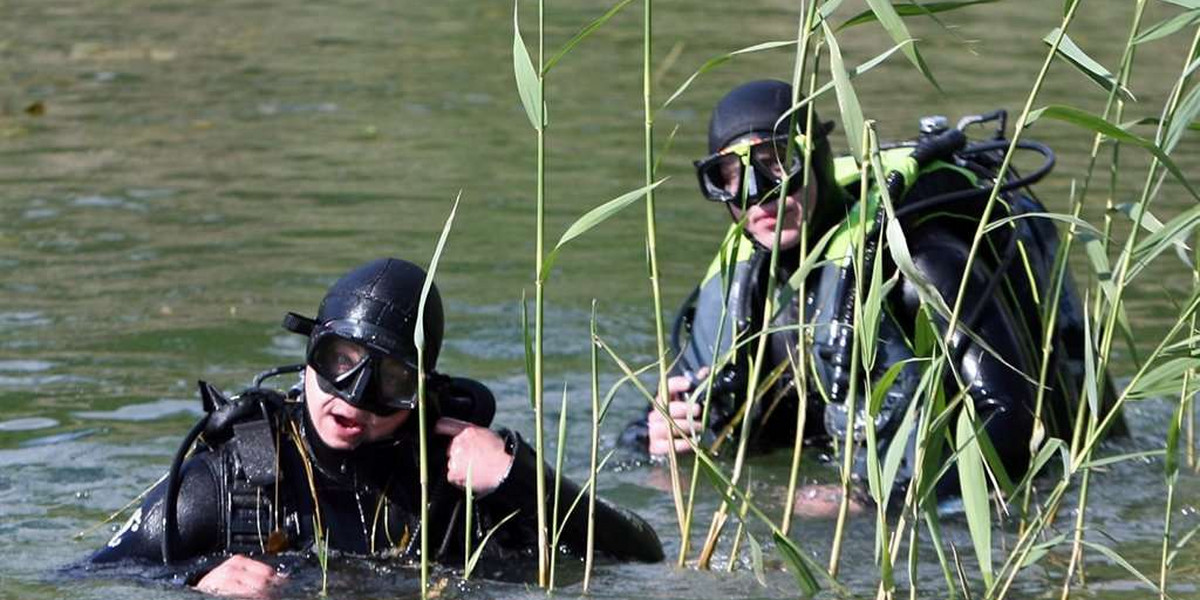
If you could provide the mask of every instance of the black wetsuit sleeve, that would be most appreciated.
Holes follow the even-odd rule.
[[[222,550],[224,546],[221,487],[215,466],[216,456],[204,453],[187,461],[181,469],[181,485],[177,505],[178,534],[173,549],[175,563],[166,569],[182,583],[191,584],[215,565],[209,561],[197,560]],[[162,481],[151,490],[143,502],[110,540],[88,559],[94,565],[122,562],[162,565],[162,540],[164,533],[164,506],[166,481]]]
[[[597,497],[595,516],[595,550],[619,560],[633,560],[645,562],[658,562],[664,558],[662,546],[653,528],[636,514]],[[537,510],[536,468],[537,460],[534,450],[514,432],[502,430],[501,434],[508,439],[513,450],[514,462],[507,477],[496,490],[483,498],[482,502],[496,520],[518,510],[517,522],[530,523]],[[581,555],[586,548],[587,530],[587,499],[585,495],[562,527],[559,543]],[[573,501],[579,494],[581,487],[564,477],[561,484],[558,520],[561,524]],[[547,466],[545,473],[547,490],[553,490],[555,472]],[[552,515],[553,499],[551,495],[545,499],[548,515]],[[536,540],[536,523],[532,528]]]

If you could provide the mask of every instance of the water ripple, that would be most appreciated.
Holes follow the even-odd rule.
[[[108,420],[134,422],[152,421],[179,414],[187,414],[200,415],[204,412],[195,400],[174,400],[164,399],[153,402],[127,405],[110,411],[84,411],[73,413],[76,418],[91,420]]]

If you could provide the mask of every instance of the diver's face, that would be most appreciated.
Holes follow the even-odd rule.
[[[815,188],[810,185],[787,196],[784,200],[782,219],[780,227],[779,250],[789,250],[799,245],[801,238],[801,228],[807,213],[815,203]],[[779,206],[777,198],[766,202],[752,205],[744,210],[730,202],[729,208],[734,220],[741,221],[745,215],[744,229],[756,242],[764,247],[769,248],[773,246]]]
[[[777,198],[769,201],[750,205],[745,211],[735,202],[728,203],[733,218],[738,221],[746,217],[743,227],[754,240],[764,247],[769,248],[773,246],[779,206]],[[784,199],[779,248],[786,251],[800,244],[800,234],[803,220],[815,201],[815,186],[809,186],[795,191]],[[776,179],[783,179],[784,170],[777,154],[776,143],[760,143],[760,138],[744,137],[734,141],[735,146],[752,142],[751,152],[757,164],[767,166]],[[721,175],[725,190],[734,198],[742,196],[742,175],[750,170],[732,155],[735,160],[727,160],[720,163]]]
[[[389,437],[409,418],[411,410],[402,410],[387,416],[382,416],[357,408],[343,400],[321,390],[316,373],[311,366],[305,368],[305,401],[309,416],[319,437],[324,444],[336,450],[351,450],[365,443],[376,441]]]

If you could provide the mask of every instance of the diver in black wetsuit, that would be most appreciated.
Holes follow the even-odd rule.
[[[792,87],[779,81],[754,81],[735,88],[718,103],[709,125],[709,157],[695,163],[704,197],[725,204],[735,222],[723,250],[677,318],[675,339],[678,358],[668,382],[670,424],[656,409],[629,425],[622,436],[623,445],[658,455],[692,450],[685,436],[696,429],[702,407],[684,398],[689,391],[702,401],[709,396],[709,426],[698,439],[711,445],[738,434],[733,425],[744,402],[756,340],[730,352],[735,342],[761,331],[772,249],[780,250],[773,294],[787,301],[775,308],[758,382],[768,390],[751,408],[751,441],[756,447],[793,446],[800,415],[795,378],[801,369],[809,373],[803,436],[808,443],[842,439],[850,422],[848,404],[852,336],[859,335],[853,312],[855,234],[860,213],[879,216],[878,192],[869,181],[868,210],[859,210],[860,173],[852,158],[834,159],[826,137],[832,125],[819,122],[805,135],[803,110],[797,115],[797,132],[787,134]],[[950,343],[959,380],[948,374],[942,383],[948,399],[965,390],[1007,473],[1015,482],[1028,468],[1044,327],[1039,299],[1049,298],[1058,235],[1049,220],[1022,219],[989,234],[971,269],[963,305],[963,318]],[[998,139],[969,147],[964,134],[934,119],[917,142],[883,152],[889,187],[915,266],[951,306],[964,274],[973,235],[1007,140]],[[1041,420],[1046,436],[1069,437],[1083,375],[1083,312],[1069,277],[1061,294]],[[896,434],[918,390],[922,369],[917,360],[899,366],[873,419],[865,411],[861,383],[856,394],[855,439],[863,443],[866,422],[873,421],[881,455],[893,443],[907,444],[896,482],[906,486],[914,471],[914,434],[898,440]],[[890,368],[913,358],[922,289],[900,273],[885,301],[876,337],[872,382],[877,385]],[[1022,188],[1050,169],[1053,153],[1041,146],[1047,162],[1035,178],[1010,175],[994,218],[1046,210]],[[840,487],[815,486],[798,494],[796,510],[803,515],[827,515],[839,503]],[[809,249],[825,259],[806,278],[803,298],[792,276],[799,268],[801,233],[806,227]],[[884,282],[897,270],[886,248],[868,245],[866,252],[881,263]],[[952,469],[936,484],[939,498],[958,494],[957,472]],[[801,320],[811,327],[811,353],[800,356]],[[809,185],[803,186],[803,144],[811,145]],[[854,476],[861,481],[866,475],[865,449],[857,451]],[[774,235],[780,195],[785,208],[777,247]],[[788,191],[779,193],[785,169],[790,173]]]
[[[312,550],[318,539],[334,551],[414,559],[420,555],[420,494],[417,417],[417,353],[413,341],[424,271],[406,261],[380,258],[343,275],[328,291],[314,321],[289,313],[284,327],[309,337],[305,362],[303,384],[286,395],[257,386],[230,400],[203,382],[200,390],[209,414],[193,429],[202,439],[197,452],[179,466],[183,448],[168,480],[155,487],[124,526],[90,560],[93,565],[126,560],[165,562],[172,578],[217,595],[257,596],[281,584],[285,578],[268,565],[271,554],[287,550]],[[442,307],[436,288],[431,287],[424,314],[429,462],[429,545],[432,559],[452,565],[462,565],[466,532],[465,493],[468,465],[475,499],[472,526],[475,549],[486,532],[501,523],[485,550],[493,555],[527,555],[537,540],[536,515],[535,454],[514,431],[487,429],[495,412],[494,398],[484,385],[465,378],[448,377],[434,372],[442,337]],[[662,559],[662,548],[652,528],[635,514],[597,499],[596,549],[615,559],[654,562]],[[561,543],[577,551],[586,545],[586,511],[576,511],[562,531]],[[579,489],[564,479],[562,497],[573,498]]]

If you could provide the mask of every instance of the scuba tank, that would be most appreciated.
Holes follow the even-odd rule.
[[[899,166],[886,172],[884,182],[895,209],[895,218],[908,225],[935,213],[949,213],[979,221],[982,205],[991,193],[1010,142],[1005,135],[1007,115],[1004,110],[965,117],[952,129],[946,117],[936,116],[920,119],[920,136],[914,141],[890,146],[884,149]],[[828,393],[829,404],[826,408],[826,421],[844,432],[848,420],[846,401],[849,394],[853,339],[855,329],[856,279],[853,262],[854,246],[844,243],[846,254],[829,256],[840,266],[827,269],[821,280],[822,297],[814,321],[817,325],[813,343],[814,363],[819,382]],[[1043,209],[1034,200],[1012,192],[1041,180],[1053,167],[1055,159],[1052,149],[1038,142],[1020,141],[1016,149],[1041,154],[1043,161],[1036,170],[1024,177],[1011,168],[1005,173],[999,191],[1008,209],[993,215],[995,219]],[[1001,243],[1000,256],[985,287],[985,296],[994,293],[1017,254],[1019,235],[1008,231]],[[863,247],[864,273],[871,273],[879,251],[880,232],[886,212],[876,204],[874,214],[862,214],[859,219],[872,219]],[[921,177],[943,168],[955,170],[960,174],[952,188],[914,198],[908,198]],[[910,390],[899,390],[885,401],[875,421],[876,430],[883,430],[905,410]],[[966,135],[967,127],[995,122],[998,126],[991,138],[981,142],[971,142]],[[960,327],[970,330],[979,316],[979,310],[967,310],[960,322]],[[855,436],[865,437],[865,408],[860,407]],[[857,196],[857,187],[870,182],[850,181],[849,191]],[[858,225],[851,225],[842,234],[846,235]],[[860,207],[860,211],[870,213],[871,207]],[[958,228],[974,232],[975,226]]]

